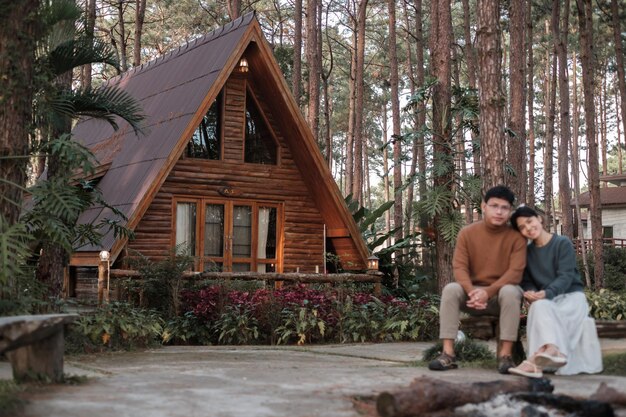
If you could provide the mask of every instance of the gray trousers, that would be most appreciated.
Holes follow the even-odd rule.
[[[500,334],[500,340],[509,341],[517,341],[523,292],[520,286],[516,285],[505,285],[499,291],[497,297],[492,297],[488,302],[486,310],[478,310],[466,307],[468,297],[461,285],[455,282],[446,285],[443,290],[441,298],[440,311],[440,331],[439,335],[440,339],[456,339],[459,328],[460,316],[461,310],[473,316],[488,315],[499,316]]]

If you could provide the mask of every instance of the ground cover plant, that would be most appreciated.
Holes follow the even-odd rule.
[[[0,417],[16,415],[23,405],[23,401],[19,397],[20,392],[24,391],[24,387],[11,380],[0,380]]]
[[[255,343],[288,344],[367,342],[383,342],[403,340],[431,340],[434,336],[433,331],[438,315],[438,301],[432,297],[402,299],[391,296],[376,296],[370,293],[354,292],[343,289],[319,289],[300,284],[279,289],[259,289],[252,291],[230,291],[224,295],[219,286],[212,286],[193,291],[183,292],[183,305],[203,324],[211,330],[209,343],[244,344]]]
[[[112,303],[80,318],[68,334],[68,351],[96,351],[129,349],[148,346],[157,342],[173,344],[230,345],[253,344],[297,344],[406,341],[433,340],[438,318],[438,297],[419,297],[397,298],[390,295],[379,296],[346,288],[311,287],[306,285],[297,285],[276,289],[258,288],[234,289],[222,282],[198,288],[181,291],[181,316],[162,317],[158,311],[139,308],[126,303]]]

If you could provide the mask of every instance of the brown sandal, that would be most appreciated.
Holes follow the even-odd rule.
[[[456,357],[451,356],[443,352],[440,355],[429,363],[428,368],[431,370],[435,370],[442,371],[459,368],[456,362]]]

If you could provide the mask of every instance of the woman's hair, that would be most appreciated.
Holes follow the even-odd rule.
[[[519,231],[517,224],[517,219],[520,217],[526,218],[529,217],[540,217],[538,213],[533,209],[527,206],[523,205],[517,208],[513,213],[510,218],[511,225],[514,230]]]

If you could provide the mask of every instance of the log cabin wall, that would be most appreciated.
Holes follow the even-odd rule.
[[[282,253],[277,254],[283,272],[315,272],[316,266],[323,271],[323,219],[307,188],[286,144],[274,120],[280,115],[273,115],[270,107],[261,96],[255,93],[258,104],[277,140],[279,148],[278,165],[244,164],[245,107],[247,90],[246,79],[240,76],[232,76],[224,86],[223,160],[209,160],[181,158],[175,165],[135,230],[135,239],[129,243],[128,247],[156,260],[161,258],[174,246],[173,199],[182,197],[226,199],[220,192],[225,187],[235,190],[236,197],[230,200],[260,201],[281,203],[283,210]]]

